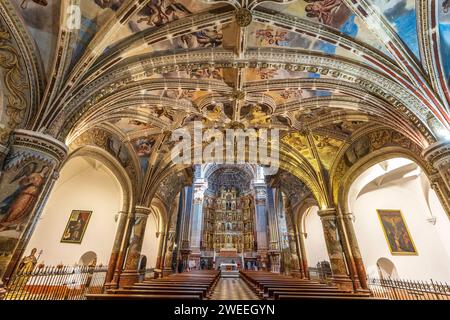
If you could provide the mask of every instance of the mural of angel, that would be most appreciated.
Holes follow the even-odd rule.
[[[226,116],[224,112],[223,105],[219,103],[217,103],[213,108],[213,110],[209,111],[205,111],[204,114],[205,118],[203,122],[205,123],[212,122],[212,123],[217,122],[225,122],[229,121],[228,117]]]
[[[302,99],[303,97],[303,90],[301,89],[290,88],[285,90],[284,90],[280,93],[280,97],[286,100],[292,98],[298,99]]]
[[[249,121],[249,123],[253,125],[260,124],[269,124],[271,121],[271,116],[266,114],[259,105],[253,105],[250,110],[248,117]]]
[[[197,48],[214,47],[218,47],[222,45],[223,39],[223,33],[216,28],[212,29],[207,29],[181,36],[181,47],[186,48]]]
[[[271,79],[274,78],[277,74],[277,70],[273,69],[258,69],[258,71],[257,72],[261,80]]]
[[[175,1],[165,0],[151,0],[143,10],[140,12],[146,16],[137,20],[138,23],[144,22],[148,25],[156,26],[160,26],[165,24],[171,21],[179,19],[179,13],[191,14],[191,13],[184,5],[180,3]]]
[[[113,10],[113,11],[117,11],[123,3],[126,0],[95,0],[95,3],[100,7],[104,9],[109,8]]]
[[[50,169],[49,167],[44,165],[39,171],[37,170],[38,166],[37,162],[32,161],[23,167],[20,171],[10,182],[10,184],[18,181],[19,186],[15,191],[0,202],[0,231],[13,228],[20,229],[25,222],[35,205]]]
[[[333,16],[342,3],[342,0],[303,0],[306,2],[310,3],[305,7],[306,15],[312,18],[317,17],[320,23],[327,25],[331,25]]]
[[[202,79],[209,79],[222,80],[223,78],[220,72],[220,70],[213,68],[208,68],[204,69],[196,69],[191,71],[190,76],[191,78]]]
[[[288,45],[287,33],[289,32],[285,31],[275,31],[271,28],[267,28],[265,29],[258,29],[255,34],[256,38],[260,40],[260,44],[264,44],[264,43],[272,45],[280,46],[284,46]]]
[[[155,107],[150,110],[151,114],[161,120],[165,121],[170,122],[174,120],[173,115],[173,111],[163,107]]]
[[[167,89],[163,92],[163,96],[168,98],[179,99],[187,99],[189,100],[193,98],[195,90],[187,89]]]

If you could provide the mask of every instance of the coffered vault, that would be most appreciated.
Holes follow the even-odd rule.
[[[323,208],[338,200],[341,181],[355,163],[372,153],[390,148],[423,162],[422,151],[430,145],[447,137],[450,124],[448,91],[450,67],[444,58],[449,47],[446,39],[450,16],[443,1],[315,0],[266,1],[162,0],[72,0],[54,1],[45,6],[30,0],[24,9],[19,0],[7,0],[0,3],[1,29],[0,36],[1,74],[5,89],[6,112],[1,113],[1,141],[6,146],[10,131],[22,128],[50,135],[69,145],[72,151],[87,145],[100,147],[116,157],[132,179],[138,203],[149,203],[161,185],[191,183],[191,173],[170,161],[171,131],[182,127],[191,128],[194,121],[201,120],[205,128],[276,128],[281,130],[280,160],[283,172],[289,172],[305,184]]]

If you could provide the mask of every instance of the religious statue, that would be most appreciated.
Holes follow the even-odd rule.
[[[37,263],[38,258],[36,256],[37,249],[33,248],[31,251],[30,255],[23,257],[19,264],[17,271],[19,273],[28,273],[34,270],[35,267]]]

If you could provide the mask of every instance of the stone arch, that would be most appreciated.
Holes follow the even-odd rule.
[[[64,162],[61,167],[62,169],[66,163],[72,159],[78,157],[89,157],[98,160],[108,168],[119,183],[122,189],[123,196],[122,207],[122,211],[126,212],[130,212],[132,210],[135,201],[133,191],[132,183],[128,175],[121,165],[119,164],[117,160],[104,150],[98,147],[92,146],[84,146],[77,149],[71,153]]]
[[[432,183],[435,173],[433,169],[425,161],[425,160],[409,150],[401,147],[384,147],[362,158],[352,166],[342,178],[342,187],[338,194],[337,206],[344,212],[349,212],[348,202],[347,200],[350,189],[354,181],[365,171],[371,167],[383,161],[395,158],[405,158],[410,160],[417,164],[423,171],[426,175],[430,183]],[[444,202],[439,193],[437,194],[441,204],[448,214],[449,210],[445,201]]]
[[[80,258],[78,264],[84,266],[89,266],[96,265],[97,261],[97,254],[93,251],[86,251]]]

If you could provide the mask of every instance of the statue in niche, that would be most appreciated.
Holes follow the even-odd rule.
[[[236,208],[236,203],[233,201],[231,204],[231,210],[235,210]]]

